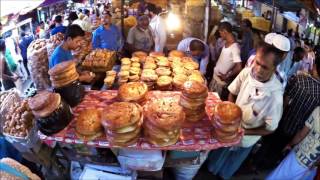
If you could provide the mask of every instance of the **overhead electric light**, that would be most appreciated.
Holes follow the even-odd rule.
[[[177,30],[179,30],[181,27],[181,21],[179,17],[178,16],[178,15],[171,13],[170,12],[166,20],[167,29],[170,31]]]

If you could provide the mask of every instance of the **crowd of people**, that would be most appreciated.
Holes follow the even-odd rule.
[[[233,176],[247,158],[251,158],[253,166],[259,169],[277,167],[268,175],[267,179],[312,179],[316,173],[316,168],[320,160],[320,47],[312,44],[307,40],[301,40],[299,36],[294,36],[292,29],[285,35],[278,33],[267,33],[263,39],[255,39],[251,22],[245,18],[240,24],[240,32],[235,32],[231,24],[227,22],[221,22],[216,29],[214,36],[208,43],[194,37],[187,37],[178,44],[176,49],[191,57],[200,64],[200,71],[207,79],[210,91],[218,92],[222,100],[226,100],[236,103],[242,110],[242,126],[245,130],[245,134],[239,146],[226,148],[200,153],[200,165],[187,165],[174,169],[177,179],[192,179],[205,160],[207,160],[208,170],[212,173],[226,180]],[[92,33],[92,45],[94,49],[100,48],[119,52],[127,56],[136,51],[167,53],[166,44],[167,35],[164,20],[159,16],[160,8],[153,4],[146,4],[142,1],[139,7],[136,25],[130,28],[126,36],[119,27],[113,23],[113,19],[117,12],[111,10],[110,6],[98,7],[94,14],[88,10],[70,13],[68,17],[69,25],[64,27],[63,16],[59,15],[55,16],[53,25],[50,29],[50,35],[54,35],[59,32],[65,34],[65,41],[55,49],[49,63],[50,68],[59,63],[73,59],[71,51],[77,48],[86,31]],[[22,57],[18,60],[11,60],[6,50],[10,45],[9,40],[0,40],[1,66],[2,84],[5,90],[14,87],[19,75],[16,71],[19,60],[26,64],[27,60],[26,50],[32,39],[23,33],[19,45]],[[93,28],[92,22],[98,15],[101,19],[101,26]],[[46,36],[41,25],[37,37],[42,38]]]

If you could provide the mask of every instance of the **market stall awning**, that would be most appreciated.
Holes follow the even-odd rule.
[[[45,1],[43,0],[28,0],[20,1],[4,0],[0,0],[0,17],[6,16],[10,14],[20,14],[18,13],[24,14],[36,8],[42,3]]]
[[[68,0],[44,0],[44,2],[39,6],[43,7],[50,6],[50,5],[62,2],[66,1]]]

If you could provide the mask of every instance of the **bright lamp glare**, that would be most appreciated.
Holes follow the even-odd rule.
[[[167,18],[166,23],[168,30],[177,30],[181,27],[181,23],[179,18],[176,14],[170,13],[169,14]]]

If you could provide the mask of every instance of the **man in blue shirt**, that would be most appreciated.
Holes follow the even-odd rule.
[[[55,66],[55,65],[65,61],[72,60],[73,58],[71,51],[74,50],[76,50],[80,45],[80,43],[83,38],[85,34],[85,33],[81,28],[80,26],[76,25],[70,25],[67,29],[66,31],[65,38],[62,44],[57,47],[56,48],[53,53],[50,60],[49,61],[49,68],[51,68]]]
[[[57,15],[55,18],[54,23],[55,21],[55,27],[53,30],[52,28],[51,35],[54,35],[60,32],[61,33],[65,34],[66,30],[66,27],[62,25],[62,17],[61,15]]]
[[[111,50],[114,51],[118,51],[122,49],[123,45],[122,35],[117,27],[111,23],[111,15],[108,11],[104,11],[101,16],[102,22],[103,20],[103,25],[102,25],[96,29],[93,33],[92,45],[94,49],[98,48]]]

